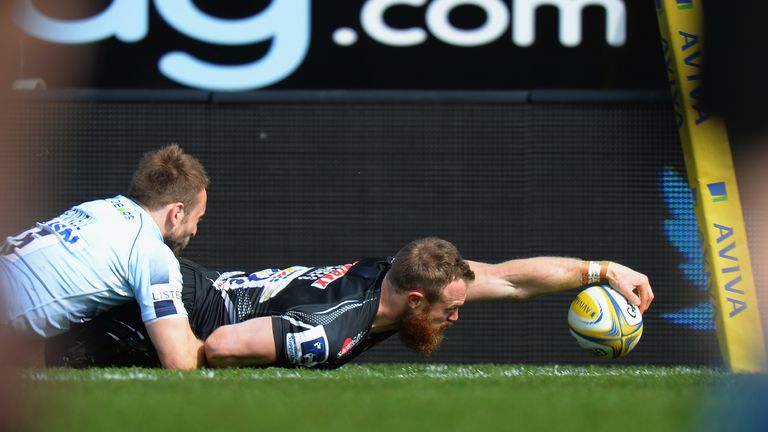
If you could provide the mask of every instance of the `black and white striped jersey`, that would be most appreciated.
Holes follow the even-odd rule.
[[[237,323],[256,317],[271,316],[277,356],[277,366],[292,367],[296,366],[334,368],[344,364],[393,333],[371,335],[370,331],[378,310],[381,283],[392,262],[392,258],[368,258],[350,263],[321,267],[294,266],[283,269],[267,269],[249,274],[238,272],[221,273],[208,270],[190,261],[180,260],[184,284],[183,296],[193,330],[202,340],[221,325]]]

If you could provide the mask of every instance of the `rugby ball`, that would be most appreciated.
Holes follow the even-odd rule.
[[[587,288],[580,292],[571,304],[568,315],[568,322],[571,333],[581,347],[600,357],[611,359],[625,356],[632,351],[639,341],[643,330],[643,322],[641,314],[638,308],[630,303],[619,293],[606,284]]]

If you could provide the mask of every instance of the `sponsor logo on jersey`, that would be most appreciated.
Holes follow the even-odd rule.
[[[58,217],[57,219],[64,221],[70,225],[78,229],[91,223],[94,222],[94,218],[89,214],[83,210],[78,208],[73,208],[68,210]]]
[[[155,302],[163,300],[176,300],[181,301],[182,297],[180,291],[176,290],[166,290],[152,289],[152,297]]]
[[[57,236],[60,242],[72,252],[82,249],[87,245],[78,232],[83,226],[93,222],[93,218],[86,212],[77,208],[72,208],[61,215],[42,224],[37,225],[39,228]]]
[[[152,284],[150,288],[156,318],[160,318],[165,316],[178,315],[183,308],[181,288],[168,283],[169,275],[161,273],[153,272],[152,277]]]
[[[347,338],[344,342],[341,350],[337,354],[336,358],[340,358],[350,352],[363,338],[366,333],[367,332],[363,331],[359,333],[353,338]]]
[[[68,249],[73,252],[83,249],[85,246],[85,242],[78,234],[79,228],[70,224],[65,220],[60,218],[56,218],[47,222],[40,227],[46,230],[57,236],[62,244]]]
[[[242,276],[246,273],[239,271],[233,271],[229,272],[221,273],[216,280],[211,280],[214,288],[218,290],[227,290],[233,288],[239,288],[245,282]]]
[[[289,285],[293,281],[310,269],[308,267],[296,266],[283,269],[267,269],[244,276],[244,273],[239,271],[222,273],[216,280],[212,282],[215,289],[224,291],[249,288],[264,288],[259,302],[263,302],[273,297]]]
[[[310,286],[321,289],[325,289],[330,283],[344,276],[350,268],[354,266],[358,261],[353,262],[355,263],[318,268],[300,277],[299,280],[311,280],[315,281]]]
[[[310,269],[302,266],[292,266],[276,273],[270,276],[267,280],[271,283],[276,283],[284,281],[292,281],[300,276]]]
[[[135,218],[131,211],[129,211],[125,204],[121,200],[116,198],[108,199],[106,201],[112,204],[116,211],[126,220],[131,220]]]
[[[151,290],[152,300],[156,318],[159,318],[167,316],[178,315],[183,308],[182,306],[182,297],[180,289],[175,289],[170,285],[166,283],[161,283],[163,284],[152,285]]]
[[[306,366],[310,367],[328,360],[328,341],[323,325],[305,331],[296,333],[288,333],[286,336],[286,353],[291,364]]]
[[[294,280],[309,270],[309,268],[300,266],[294,266],[283,270],[278,273],[271,276],[264,282],[265,287],[260,297],[259,302],[264,302],[272,298],[289,285]]]

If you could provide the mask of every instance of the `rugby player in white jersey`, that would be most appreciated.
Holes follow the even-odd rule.
[[[49,220],[37,223],[31,228],[6,240],[0,247],[0,281],[5,307],[0,308],[0,333],[21,342],[17,345],[25,348],[19,359],[20,364],[28,366],[44,365],[44,340],[67,331],[72,323],[84,323],[116,305],[131,301],[138,302],[142,319],[163,367],[189,370],[204,364],[203,343],[192,333],[181,298],[182,280],[177,255],[197,233],[197,226],[206,209],[208,178],[202,164],[173,144],[145,154],[133,176],[128,192],[124,195],[82,203]]]

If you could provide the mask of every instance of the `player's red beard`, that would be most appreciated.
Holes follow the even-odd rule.
[[[432,323],[428,310],[423,310],[420,312],[415,312],[409,309],[401,324],[399,331],[399,336],[404,345],[416,352],[426,355],[430,355],[439,348],[444,338],[444,330],[451,326],[451,322],[445,322],[436,327]]]

